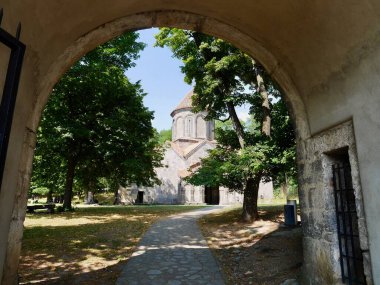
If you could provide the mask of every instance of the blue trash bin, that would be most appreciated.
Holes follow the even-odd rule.
[[[293,226],[296,225],[295,208],[295,206],[293,205],[284,205],[284,211],[285,221],[285,225],[289,226]]]

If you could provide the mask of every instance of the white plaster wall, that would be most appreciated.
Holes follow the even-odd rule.
[[[306,98],[306,105],[310,120],[311,133],[317,133],[352,117],[354,128],[363,197],[368,229],[372,267],[375,284],[380,284],[380,244],[380,209],[379,205],[380,197],[380,47],[378,38],[369,44],[367,49],[362,51],[361,57],[351,58],[351,64],[330,77],[328,81],[311,92]]]

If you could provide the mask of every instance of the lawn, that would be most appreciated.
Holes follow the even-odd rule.
[[[154,221],[164,216],[200,208],[203,206],[97,206],[77,208],[75,212],[52,214],[41,213],[27,214],[25,226],[19,272],[21,284],[114,284],[124,264],[133,252],[134,248],[144,233]]]

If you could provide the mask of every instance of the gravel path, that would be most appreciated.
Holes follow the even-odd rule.
[[[225,285],[220,269],[209,249],[206,241],[200,231],[196,222],[199,217],[222,208],[220,205],[215,207],[209,207],[199,210],[176,215],[159,221],[149,229],[142,239],[137,249],[127,263],[115,285],[147,285],[151,284],[158,285],[195,285],[199,284],[216,285]]]

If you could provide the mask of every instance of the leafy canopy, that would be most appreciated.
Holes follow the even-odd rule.
[[[148,110],[143,104],[143,98],[145,94],[139,83],[131,83],[125,75],[125,70],[133,66],[145,44],[137,42],[138,34],[134,33],[127,33],[98,47],[84,56],[70,69],[66,73],[56,85],[47,104],[39,127],[32,182],[33,188],[46,187],[59,193],[63,191],[68,182],[68,168],[74,167],[74,184],[86,189],[94,191],[99,185],[99,181],[105,178],[113,181],[114,186],[120,183],[143,183],[149,185],[155,181],[154,167],[160,165],[161,154],[152,124],[153,112]]]

